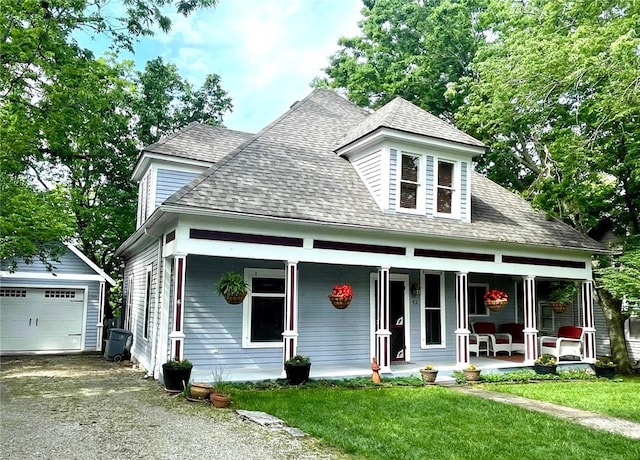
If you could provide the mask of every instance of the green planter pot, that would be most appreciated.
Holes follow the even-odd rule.
[[[611,379],[615,378],[614,377],[616,367],[597,367],[596,365],[595,370],[596,376]]]
[[[285,363],[285,367],[286,377],[289,384],[294,385],[298,385],[309,380],[309,377],[311,364],[305,365],[291,365]]]
[[[557,369],[557,365],[551,366],[546,366],[535,364],[534,367],[534,371],[538,374],[542,375],[549,374],[555,374]]]

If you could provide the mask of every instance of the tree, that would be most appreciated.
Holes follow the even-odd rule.
[[[328,67],[324,70],[328,77],[314,84],[345,90],[349,99],[361,106],[378,108],[397,96],[401,96],[435,114],[450,120],[463,99],[446,99],[444,95],[449,85],[456,82],[468,73],[468,67],[483,37],[476,30],[473,18],[479,9],[479,1],[469,0],[365,0],[362,14],[364,18],[360,24],[362,36],[339,39],[340,50],[332,56]]]
[[[200,90],[194,90],[193,86],[181,77],[176,66],[172,64],[165,64],[160,56],[147,63],[143,72],[137,72],[135,79],[137,84],[137,96],[134,103],[134,110],[138,119],[136,129],[138,138],[143,145],[149,145],[159,140],[161,136],[170,134],[180,128],[192,122],[199,122],[214,125],[221,125],[224,113],[231,110],[232,104],[227,92],[223,90],[220,84],[220,77],[216,74],[208,74]]]

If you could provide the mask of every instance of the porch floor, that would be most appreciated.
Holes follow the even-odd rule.
[[[310,375],[310,379],[339,379],[372,376],[371,363],[365,363],[361,365],[333,363],[329,364],[312,363]],[[271,380],[284,378],[284,374],[281,366],[262,367],[258,366],[253,366],[242,368],[225,370],[225,380],[236,382]],[[523,364],[524,357],[516,354],[511,357],[503,354],[497,358],[482,356],[471,356],[471,362],[487,373],[500,373],[513,371],[522,368],[532,368]],[[419,376],[419,370],[427,363],[404,362],[391,364],[391,373],[382,374],[383,379],[388,378],[415,375]],[[428,362],[439,370],[437,384],[454,384],[455,380],[452,375],[457,368],[454,362],[433,360]],[[558,365],[563,368],[587,368],[589,365],[580,361],[568,361],[562,360]],[[199,372],[194,368],[191,381],[211,381],[211,372]]]

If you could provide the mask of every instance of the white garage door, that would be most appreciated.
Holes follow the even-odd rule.
[[[82,328],[84,305],[84,291],[75,289],[52,289],[10,288],[2,287],[0,291],[0,350],[4,352],[11,351],[42,351],[65,350],[80,350],[82,345]]]

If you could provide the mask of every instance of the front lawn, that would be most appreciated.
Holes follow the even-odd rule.
[[[615,380],[601,379],[592,381],[574,382],[552,382],[514,385],[504,384],[493,384],[483,386],[488,390],[512,394],[538,400],[546,401],[580,409],[622,418],[640,423],[640,376],[624,376],[624,378]]]
[[[335,447],[358,457],[373,459],[493,459],[498,458],[543,459],[555,458],[570,459],[597,458],[617,459],[640,458],[640,442],[620,436],[593,430],[543,414],[463,394],[441,387],[393,387],[354,389],[318,387],[281,389],[264,391],[245,389],[232,391],[236,407],[270,413]],[[583,383],[572,383],[579,387]]]

